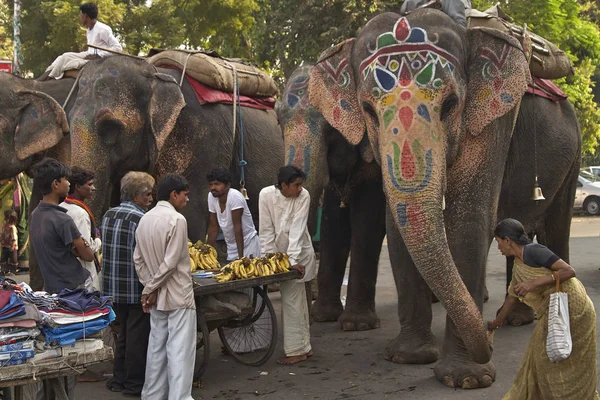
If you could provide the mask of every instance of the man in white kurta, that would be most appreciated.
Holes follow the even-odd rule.
[[[98,10],[96,3],[85,3],[80,6],[80,19],[81,25],[87,28],[86,36],[88,45],[96,46],[115,51],[122,52],[122,47],[109,26],[97,20]],[[65,71],[82,68],[89,60],[112,55],[113,53],[96,49],[89,46],[87,51],[78,53],[74,52],[68,52],[61,55],[47,68],[46,72],[41,79],[45,79],[46,76],[56,79],[61,79]]]
[[[136,247],[134,253],[134,261],[139,280],[144,285],[141,302],[145,312],[150,312],[151,331],[148,346],[145,381],[141,398],[145,400],[163,399],[192,400],[191,396],[196,346],[196,311],[188,248],[187,221],[180,212],[188,202],[188,182],[183,176],[168,174],[159,182],[157,190],[158,204],[142,217],[136,231]]]
[[[293,364],[304,360],[311,355],[309,312],[306,295],[305,283],[313,279],[316,271],[316,259],[307,225],[310,203],[310,195],[302,186],[305,176],[301,170],[292,166],[287,166],[280,169],[278,177],[278,185],[264,188],[259,194],[259,213],[260,217],[259,234],[261,242],[262,254],[278,252],[287,253],[292,267],[301,271],[304,275],[301,279],[287,281],[280,283],[280,288],[282,303],[283,325],[283,346],[286,357],[278,361],[281,364]]]

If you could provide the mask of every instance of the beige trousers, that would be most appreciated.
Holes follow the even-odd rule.
[[[282,303],[283,325],[283,346],[285,354],[287,357],[307,354],[311,349],[309,315],[306,294],[305,283],[294,280],[286,281],[280,283],[280,290]]]

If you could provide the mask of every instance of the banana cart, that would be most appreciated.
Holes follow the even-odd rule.
[[[259,366],[265,363],[272,355],[276,347],[277,335],[277,320],[274,308],[268,296],[267,285],[300,278],[300,273],[294,270],[289,272],[276,274],[268,276],[219,283],[213,278],[193,278],[197,313],[197,335],[196,358],[194,372],[194,382],[199,381],[205,370],[209,359],[210,349],[210,332],[216,329],[223,345],[222,351],[226,354],[232,356],[236,361],[249,366]],[[220,308],[210,307],[210,303],[219,304]],[[234,300],[240,299],[244,300],[237,304],[233,304]]]

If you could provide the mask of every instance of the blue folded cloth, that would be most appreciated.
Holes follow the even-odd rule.
[[[78,312],[84,312],[96,309],[104,308],[107,306],[112,306],[112,297],[108,296],[101,296],[100,292],[96,291],[88,291],[84,289],[62,289],[57,297],[58,307],[67,310]]]
[[[5,306],[0,309],[0,321],[3,321],[12,317],[21,315],[25,314],[25,306],[21,298],[12,293],[8,302]]]
[[[65,325],[60,325],[56,327],[51,327],[47,326],[41,328],[46,338],[46,344],[50,344],[62,346],[74,344],[77,340],[97,333],[108,326],[116,317],[112,307],[110,307],[110,313],[102,316],[102,317],[92,320],[80,323]]]

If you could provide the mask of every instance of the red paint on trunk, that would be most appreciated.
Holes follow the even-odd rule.
[[[413,153],[408,144],[408,141],[405,141],[403,147],[401,157],[401,165],[402,177],[406,180],[410,180],[414,179],[416,171],[415,158]]]

